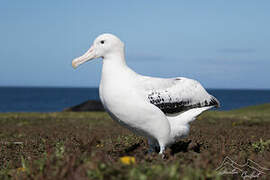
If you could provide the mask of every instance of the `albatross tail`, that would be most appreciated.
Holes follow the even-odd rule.
[[[203,107],[191,109],[180,114],[168,115],[166,115],[168,120],[170,124],[171,130],[171,137],[175,140],[179,139],[177,138],[182,138],[189,134],[189,123],[195,120],[197,116],[201,114],[201,113],[214,107],[215,106],[209,106],[207,107]]]

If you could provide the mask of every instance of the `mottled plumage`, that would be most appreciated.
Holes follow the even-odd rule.
[[[181,77],[177,77],[179,78],[174,78],[170,80],[172,82],[170,87],[158,89],[153,89],[149,90],[148,95],[149,102],[153,104],[163,111],[166,115],[167,114],[179,113],[193,108],[197,108],[209,106],[213,106],[220,107],[218,100],[214,97],[208,94],[205,90],[200,84],[200,83],[194,80]]]

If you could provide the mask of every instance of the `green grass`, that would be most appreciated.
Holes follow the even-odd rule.
[[[147,154],[148,145],[146,140],[133,134],[113,121],[105,112],[82,112],[78,113],[72,112],[42,113],[0,113],[0,179],[143,179],[231,179],[240,177],[228,175],[224,176],[218,175],[215,170],[221,163],[226,156],[241,164],[245,163],[248,158],[265,167],[270,168],[270,103],[231,111],[210,111],[203,114],[195,121],[191,125],[190,135],[166,150],[166,159],[162,159],[157,153]],[[119,159],[124,156],[133,156],[137,162],[129,165],[123,164]],[[268,179],[265,174],[262,179]]]

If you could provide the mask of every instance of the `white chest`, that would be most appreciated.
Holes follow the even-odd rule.
[[[108,64],[103,64],[102,75],[99,91],[101,100],[106,110],[113,114],[115,116],[119,118],[123,118],[134,106],[134,102],[136,99],[137,95],[137,91],[135,91],[136,81],[136,80],[134,76],[134,72],[130,71],[130,69],[118,67],[114,67],[113,64],[107,65]]]
[[[129,108],[132,104],[136,95],[134,91],[133,84],[129,82],[125,78],[121,77],[117,77],[117,79],[115,79],[101,80],[100,89],[99,91],[101,100],[104,105],[106,109],[116,113],[116,111],[122,111],[124,107],[125,108]]]

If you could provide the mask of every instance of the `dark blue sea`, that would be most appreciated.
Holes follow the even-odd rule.
[[[0,87],[0,112],[54,112],[61,111],[66,108],[72,106],[76,105],[83,102],[87,100],[99,100],[98,88],[64,88],[24,87]],[[266,103],[270,103],[270,90],[242,90],[208,89],[207,91],[211,94],[218,98],[221,103],[221,107],[220,110],[230,110],[248,106],[261,104]]]

